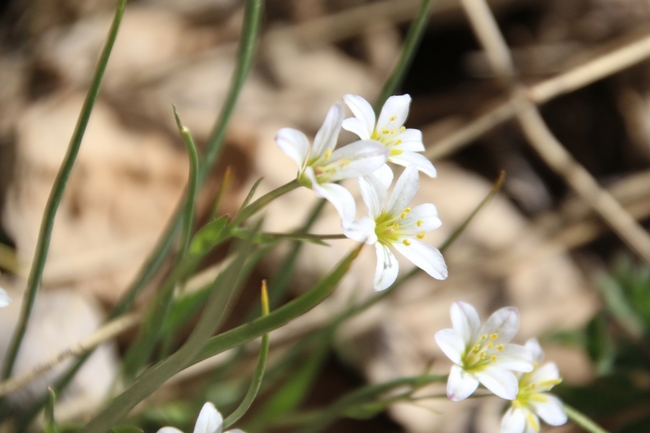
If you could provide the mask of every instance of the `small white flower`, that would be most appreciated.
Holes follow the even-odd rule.
[[[296,162],[299,167],[298,179],[302,185],[312,189],[321,197],[325,198],[334,205],[343,221],[350,221],[354,218],[356,211],[354,199],[349,191],[335,182],[345,179],[363,176],[371,173],[385,164],[388,154],[388,150],[372,140],[363,140],[354,142],[335,150],[343,119],[343,106],[339,103],[335,103],[330,109],[322,126],[317,133],[311,146],[305,134],[293,128],[281,128],[274,139],[282,151]]]
[[[471,395],[478,386],[479,382],[496,395],[505,399],[512,400],[517,397],[518,387],[517,376],[511,371],[530,372],[533,368],[533,359],[531,353],[522,346],[509,343],[517,332],[519,325],[518,313],[515,307],[505,307],[493,313],[482,327],[479,315],[474,307],[464,302],[455,302],[451,307],[451,316],[453,329],[445,329],[435,333],[435,340],[444,353],[454,362],[447,382],[447,396],[454,401],[460,401]]]
[[[430,161],[425,157],[417,152],[421,152],[425,150],[422,140],[422,132],[416,129],[407,129],[403,126],[408,115],[411,98],[408,94],[388,97],[377,121],[371,105],[366,100],[360,96],[348,94],[343,97],[344,101],[352,111],[355,117],[343,120],[342,128],[358,135],[361,140],[376,140],[389,149],[388,162],[404,166],[415,165],[419,170],[432,177],[436,177],[436,170]],[[385,164],[376,175],[388,187],[392,180],[392,170]]]
[[[7,292],[0,288],[0,308],[8,306],[12,301],[10,297],[7,293]]]
[[[206,402],[202,408],[196,422],[193,432],[196,433],[221,433],[222,431],[223,418],[212,403]],[[184,433],[176,428],[172,427],[164,427],[159,429],[157,433]],[[241,429],[227,430],[225,433],[244,433]]]
[[[547,424],[555,426],[563,425],[568,421],[562,402],[556,397],[548,393],[554,386],[562,381],[557,366],[553,363],[548,363],[540,367],[544,354],[537,340],[533,338],[526,343],[526,347],[532,355],[534,360],[534,369],[530,372],[518,375],[519,390],[516,398],[502,419],[501,433],[535,433],[540,431],[539,417],[543,419]]]
[[[390,198],[386,202],[387,190],[381,181],[374,174],[359,179],[360,190],[370,215],[343,226],[343,232],[348,238],[376,246],[377,265],[374,277],[374,290],[383,290],[391,286],[397,277],[399,265],[395,256],[389,247],[393,247],[413,263],[435,278],[443,280],[447,277],[447,267],[439,250],[421,241],[426,233],[439,227],[441,223],[434,204],[423,204],[410,209],[408,205],[415,195],[419,186],[419,175],[416,167],[408,166],[396,183]]]

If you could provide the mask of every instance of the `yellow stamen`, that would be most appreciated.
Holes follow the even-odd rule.
[[[475,352],[478,352],[480,349],[481,348],[479,344],[475,344],[477,345],[473,346],[472,350]]]
[[[490,339],[493,340],[499,339],[498,338],[498,333],[494,333],[490,335]]]
[[[392,121],[396,120],[397,118],[398,117],[394,115],[390,117],[389,120]]]
[[[404,245],[409,246],[411,245],[411,243],[408,239],[404,239],[403,242]]]
[[[534,414],[529,412],[526,417],[526,420],[528,424],[534,431],[538,431],[540,430],[540,426],[538,421]]]
[[[483,351],[480,355],[480,357],[482,360],[486,358],[486,353],[484,352]]]
[[[499,344],[497,347],[497,350],[502,351],[504,349],[504,345],[503,344]]]
[[[491,340],[489,343],[488,341],[487,348],[491,348],[493,347],[493,343]]]
[[[397,221],[393,223],[393,227],[396,231],[399,227],[399,224]]]
[[[332,149],[327,149],[326,153],[325,153],[324,157],[327,161],[331,156],[332,152]]]
[[[410,212],[411,212],[411,208],[408,208],[408,207],[404,209],[401,214],[401,218],[404,219],[405,219],[407,214]]]
[[[421,239],[420,240],[424,238],[426,233],[424,231],[420,232],[420,233],[416,235],[417,239]]]
[[[385,129],[380,132],[384,135],[387,135],[391,132],[387,129]]]
[[[496,355],[492,355],[490,359],[491,359],[492,362],[496,362],[497,360],[497,359]]]
[[[398,139],[397,141],[396,139],[395,145],[399,145],[403,143],[404,142],[400,139]]]
[[[487,339],[487,334],[482,335],[480,338],[483,342],[484,341]]]
[[[403,127],[400,127],[400,133],[403,133],[405,130],[406,129],[405,126],[401,126]]]
[[[418,227],[421,227],[423,224],[423,220],[417,220],[416,224],[417,224]]]

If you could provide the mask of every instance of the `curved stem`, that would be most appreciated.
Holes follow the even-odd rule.
[[[585,430],[591,433],[609,433],[603,429],[588,417],[582,413],[570,406],[564,404],[564,408],[567,415],[573,422],[581,427]]]
[[[91,84],[62,164],[54,183],[45,209],[33,262],[28,280],[20,317],[11,342],[7,351],[2,376],[3,380],[10,377],[23,339],[26,332],[28,322],[42,278],[43,272],[48,254],[55,217],[72,169],[76,160],[89,119],[99,92],[104,74],[117,34],[126,4],[126,0],[120,0],[95,72]]]

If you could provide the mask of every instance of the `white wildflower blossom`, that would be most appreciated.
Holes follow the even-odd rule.
[[[512,371],[529,372],[533,370],[533,359],[531,354],[525,347],[509,343],[517,332],[519,325],[519,316],[515,307],[505,307],[493,313],[486,323],[482,325],[477,311],[472,305],[462,302],[455,302],[451,307],[451,316],[453,329],[445,329],[435,333],[435,340],[444,353],[454,362],[447,382],[447,395],[451,400],[458,401],[465,399],[473,393],[480,383],[496,395],[505,399],[513,400],[517,397],[518,387],[518,379]]]
[[[388,162],[404,166],[415,165],[419,170],[432,177],[436,177],[436,171],[432,163],[424,156],[418,153],[425,150],[422,140],[422,132],[416,129],[408,129],[403,126],[408,115],[411,99],[409,95],[392,96],[387,99],[377,120],[371,105],[365,99],[360,96],[348,94],[343,97],[344,101],[356,117],[344,119],[342,127],[358,136],[361,140],[374,140],[389,148]],[[391,169],[385,164],[375,175],[387,186],[391,183],[393,175]]]
[[[343,106],[339,103],[335,103],[330,109],[322,126],[317,133],[311,146],[305,134],[293,128],[282,128],[276,135],[275,140],[282,151],[299,165],[298,179],[302,185],[312,189],[321,197],[325,198],[334,205],[343,221],[350,221],[354,218],[356,211],[354,199],[349,191],[335,182],[345,179],[363,176],[371,173],[385,164],[389,152],[386,148],[371,140],[363,140],[354,142],[335,150],[343,119]]]
[[[193,433],[221,433],[223,425],[223,418],[212,403],[208,402],[203,405],[194,427]],[[176,428],[172,427],[164,427],[159,429],[157,433],[184,433]],[[227,431],[224,433],[242,433],[244,431],[237,429]]]
[[[419,175],[416,167],[408,166],[396,183],[389,199],[386,201],[387,189],[376,176],[372,175],[358,179],[363,199],[370,215],[343,226],[344,234],[349,238],[375,246],[377,258],[377,265],[374,277],[374,290],[383,290],[391,286],[397,277],[399,266],[397,260],[390,247],[395,249],[416,265],[436,279],[445,279],[447,275],[447,267],[440,251],[422,241],[426,233],[439,227],[441,223],[434,204],[423,204],[412,208],[408,207],[419,187]]]
[[[10,297],[7,293],[6,291],[1,288],[0,289],[0,308],[8,306],[12,301]]]
[[[537,339],[530,339],[525,346],[532,355],[534,360],[534,369],[530,372],[519,375],[518,380],[519,388],[518,393],[502,420],[501,433],[535,433],[540,431],[540,418],[550,425],[555,426],[563,425],[568,421],[562,402],[556,397],[547,392],[562,381],[556,363],[548,363],[541,366],[544,355]]]

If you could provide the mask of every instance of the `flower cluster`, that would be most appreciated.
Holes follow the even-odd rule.
[[[453,328],[440,330],[435,335],[435,340],[442,350],[453,362],[447,385],[447,396],[454,401],[460,401],[470,396],[477,388],[480,383],[499,397],[512,401],[511,406],[503,417],[501,433],[531,433],[540,431],[539,417],[549,424],[555,426],[564,424],[567,420],[561,401],[547,392],[555,385],[561,382],[558,370],[553,362],[540,367],[543,357],[543,353],[536,339],[532,339],[523,346],[510,343],[519,328],[519,318],[517,310],[513,307],[505,307],[493,313],[485,324],[481,324],[478,313],[474,307],[464,302],[455,302],[450,309]]]
[[[348,238],[375,246],[377,257],[374,285],[375,290],[387,289],[397,278],[399,267],[393,248],[433,277],[441,280],[447,278],[447,268],[440,251],[422,241],[426,233],[439,227],[441,223],[434,204],[424,204],[410,208],[410,203],[419,188],[418,170],[434,178],[437,174],[431,162],[418,152],[424,151],[421,131],[414,129],[407,129],[403,126],[408,114],[411,99],[409,95],[394,96],[387,99],[377,120],[371,105],[358,95],[346,95],[342,98],[355,116],[344,120],[343,107],[340,103],[334,103],[311,144],[303,132],[290,128],[282,128],[276,135],[276,142],[282,151],[296,162],[299,168],[297,178],[300,184],[311,189],[319,196],[328,200],[336,209],[341,219],[343,232]],[[370,215],[355,221],[356,206],[352,193],[336,182],[357,177],[363,200]],[[360,140],[335,149],[341,128],[356,134]],[[388,191],[393,180],[393,171],[387,163],[393,163],[406,167],[395,184],[389,198]]]

